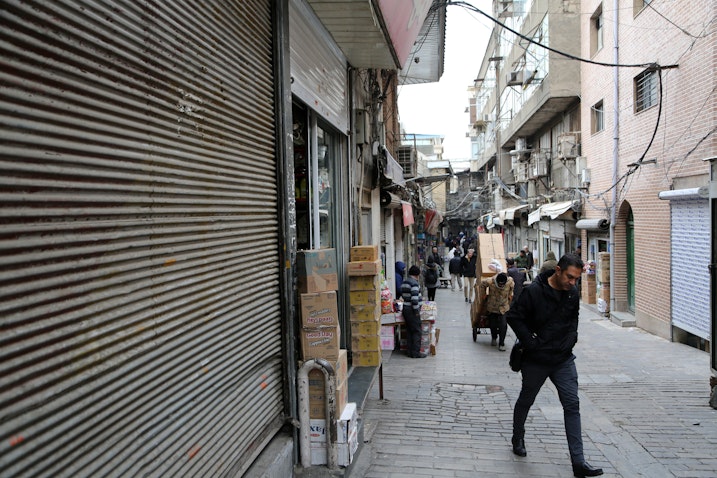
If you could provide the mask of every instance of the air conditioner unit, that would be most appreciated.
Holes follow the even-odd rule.
[[[495,172],[493,171],[488,171],[486,175],[486,183],[493,181],[495,178]]]
[[[526,77],[525,69],[518,70],[512,71],[506,75],[506,80],[507,86],[517,86],[522,85]]]
[[[570,159],[579,156],[580,149],[579,136],[576,134],[570,133],[568,134],[563,134],[558,137],[557,153],[557,157],[561,159]]]
[[[548,174],[548,164],[547,155],[541,152],[536,152],[531,155],[529,174],[529,178],[533,179],[549,175]]]
[[[586,186],[590,184],[591,180],[591,173],[590,169],[586,168],[581,170],[580,177],[581,186]]]
[[[516,182],[527,182],[529,178],[528,175],[529,163],[525,162],[517,162],[513,171]]]

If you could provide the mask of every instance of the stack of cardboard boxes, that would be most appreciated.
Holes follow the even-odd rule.
[[[338,442],[339,452],[339,465],[348,466],[358,445],[358,437],[350,433],[348,422],[357,420],[350,413],[346,416],[348,389],[348,370],[347,351],[340,348],[340,327],[337,300],[338,279],[336,263],[337,257],[334,249],[299,251],[297,258],[302,326],[301,333],[302,355],[304,360],[321,358],[331,363],[335,372],[334,379],[335,399],[338,429],[346,432],[338,435],[345,440]],[[312,464],[318,465],[327,464],[326,437],[326,415],[325,376],[321,370],[315,369],[309,372],[309,414],[311,434],[311,454]]]
[[[380,288],[381,280],[380,275],[382,267],[377,244],[369,246],[353,246],[350,251],[350,261],[348,265],[349,285],[351,336],[352,343],[351,345],[353,365],[358,367],[365,366],[379,366],[381,362],[381,342],[380,333],[381,301]]]
[[[602,313],[609,312],[610,296],[610,252],[600,252],[598,256],[598,272],[599,276],[598,293],[598,311]]]
[[[597,297],[597,278],[595,266],[595,261],[588,261],[586,264],[585,271],[582,275],[581,286],[582,302],[589,304],[595,304]]]

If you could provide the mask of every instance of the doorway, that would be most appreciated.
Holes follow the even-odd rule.
[[[632,209],[630,208],[628,215],[626,226],[626,252],[627,274],[627,300],[628,310],[634,314],[635,308],[635,268],[634,245],[634,222]]]

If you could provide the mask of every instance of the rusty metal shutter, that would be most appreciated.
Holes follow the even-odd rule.
[[[275,151],[272,9],[270,0],[145,2],[97,0],[72,2],[7,0],[0,11],[0,439],[0,473],[4,476],[224,476],[241,474],[282,424],[284,407],[278,260],[279,230]]]

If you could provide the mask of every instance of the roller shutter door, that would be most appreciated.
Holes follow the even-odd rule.
[[[706,265],[710,257],[710,227],[711,227],[709,202],[704,199],[675,199],[670,201],[671,219],[671,283],[672,321],[673,325],[704,339],[710,339],[710,283],[709,272]]]
[[[276,176],[271,2],[267,0],[146,2],[97,0],[69,2],[7,0],[0,11],[0,385],[0,476],[239,476],[282,424],[284,408],[278,259],[279,231]]]

